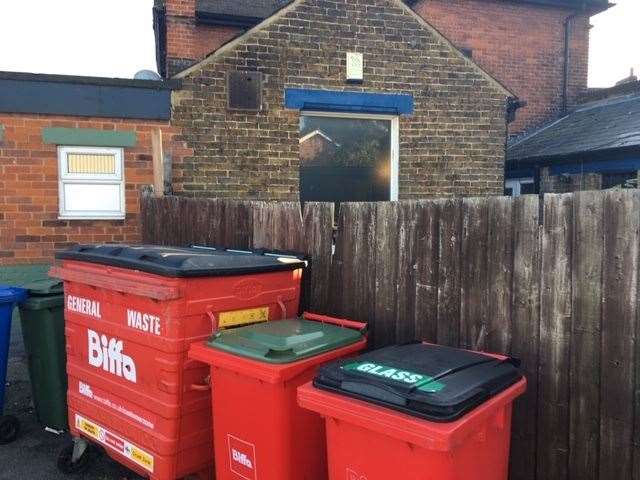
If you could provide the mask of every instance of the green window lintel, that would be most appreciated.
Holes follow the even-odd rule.
[[[114,147],[135,147],[137,140],[135,132],[131,131],[121,131],[73,128],[51,127],[43,129],[42,137],[45,144],[50,144],[72,146]]]

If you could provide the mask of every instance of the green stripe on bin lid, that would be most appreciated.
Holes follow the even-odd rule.
[[[364,361],[351,363],[341,366],[342,369],[359,374],[363,376],[370,376],[378,379],[382,378],[394,381],[412,388],[428,393],[436,393],[441,391],[445,388],[444,384],[435,380],[431,377],[394,367]]]
[[[105,130],[55,127],[43,128],[42,136],[44,144],[50,144],[70,146],[116,147],[134,147],[137,142],[136,132],[130,131],[123,131]]]

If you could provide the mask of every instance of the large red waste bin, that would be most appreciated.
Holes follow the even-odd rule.
[[[214,440],[217,480],[327,480],[324,425],[318,416],[296,405],[296,387],[311,380],[320,364],[342,357],[352,355],[366,347],[365,324],[305,313],[303,318],[245,327],[220,333],[208,343],[196,343],[191,346],[189,356],[211,365],[211,376],[215,391],[213,405]]]
[[[189,344],[207,338],[215,329],[262,321],[287,318],[298,311],[302,261],[291,257],[224,250],[99,245],[77,247],[57,255],[63,265],[52,268],[51,275],[64,279],[69,413],[70,430],[73,436],[101,445],[110,456],[140,474],[157,480],[172,480],[192,473],[208,479],[212,470],[211,391],[208,368],[187,358]],[[77,444],[72,457],[69,451],[63,452],[61,469],[72,473],[86,447]]]
[[[414,344],[384,349],[323,367],[314,381],[298,389],[298,401],[301,406],[316,412],[325,418],[329,465],[329,480],[422,480],[429,478],[444,480],[507,480],[512,402],[526,390],[526,382],[510,359],[426,344]]]

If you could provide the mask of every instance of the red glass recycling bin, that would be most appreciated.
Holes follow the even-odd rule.
[[[245,327],[221,333],[207,343],[194,343],[188,356],[211,365],[211,377],[215,392],[213,403],[214,440],[217,480],[327,480],[324,422],[316,415],[299,407],[296,403],[296,388],[313,378],[319,366],[328,361],[354,354],[366,348],[365,324],[305,313],[303,318]]]
[[[212,478],[211,392],[208,367],[187,358],[189,344],[209,337],[216,329],[245,323],[286,318],[298,310],[301,272],[305,262],[289,257],[216,250],[101,245],[76,247],[57,256],[63,263],[53,268],[50,275],[64,279],[69,418],[71,434],[102,446],[110,456],[141,475],[158,480],[173,480],[191,474],[199,474],[201,478]]]
[[[411,360],[416,358],[415,352],[405,352],[397,358],[404,358],[400,365],[393,362],[393,351],[388,350],[376,357],[375,352],[356,358],[352,362],[323,367],[323,372],[311,382],[298,389],[298,405],[317,413],[325,419],[329,471],[328,480],[422,480],[429,478],[444,480],[507,480],[511,427],[512,402],[526,390],[526,381],[519,373],[509,372],[504,357],[494,357],[495,363],[487,363],[470,357],[447,365],[446,355],[438,351],[430,365],[441,369],[439,374],[425,375],[419,367],[430,363]],[[473,377],[477,374],[485,376],[478,381]],[[398,354],[404,347],[395,347]],[[500,391],[493,395],[492,389]]]

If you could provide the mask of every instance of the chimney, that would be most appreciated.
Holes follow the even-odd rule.
[[[616,82],[615,86],[623,85],[629,83],[637,82],[638,80],[637,76],[634,75],[634,68],[630,68],[630,75],[627,77],[617,82]]]

